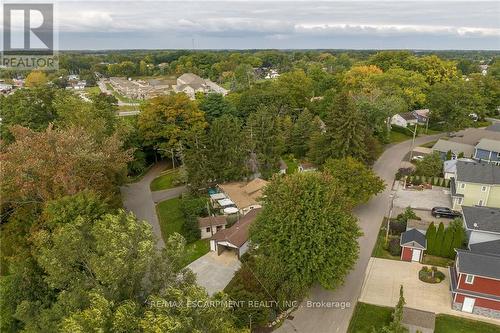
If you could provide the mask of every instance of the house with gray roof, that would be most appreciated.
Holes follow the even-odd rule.
[[[500,165],[500,141],[486,138],[482,138],[479,142],[475,147],[474,154],[474,158],[480,161],[484,161],[496,164],[496,165]]]
[[[472,145],[457,142],[449,140],[439,139],[432,148],[433,152],[438,152],[442,160],[447,160],[448,152],[451,152],[452,157],[450,158],[455,159],[462,155],[467,158],[474,156],[474,146]]]
[[[485,316],[500,319],[500,255],[496,253],[484,252],[484,246],[472,246],[472,250],[456,250],[457,254],[454,266],[450,266],[450,286],[452,298],[452,307],[456,310]]]
[[[481,162],[476,162],[458,161],[456,164],[456,169],[455,173],[451,179],[450,185],[453,209],[460,210],[462,206],[485,206],[489,207],[500,208],[500,166],[491,163]]]
[[[469,245],[491,241],[500,240],[500,208],[483,207],[473,206],[462,206],[462,211],[464,227],[466,231],[467,239]]]
[[[406,231],[401,234],[400,245],[402,248],[401,256],[401,260],[408,261],[421,262],[423,258],[423,253],[426,249],[427,243],[426,237],[424,233],[415,228],[413,228]]]

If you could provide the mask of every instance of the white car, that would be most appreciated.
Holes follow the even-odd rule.
[[[412,159],[412,161],[420,161],[424,159],[424,156],[413,156]]]

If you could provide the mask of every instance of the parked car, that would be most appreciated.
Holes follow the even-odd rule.
[[[449,209],[451,208],[443,207],[433,207],[431,211],[432,216],[439,218],[440,217],[453,218],[461,217],[462,215],[460,212]]]
[[[420,161],[424,159],[424,156],[418,155],[417,156],[413,156],[412,159],[412,161]]]

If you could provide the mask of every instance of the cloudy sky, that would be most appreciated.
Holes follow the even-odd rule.
[[[177,49],[181,48],[212,49],[243,49],[266,48],[294,49],[315,48],[389,49],[500,49],[500,1],[482,2],[474,1],[252,1],[79,1],[66,0],[57,2],[56,10],[59,29],[59,49]]]

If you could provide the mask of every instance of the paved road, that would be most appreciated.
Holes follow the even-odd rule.
[[[313,332],[317,333],[330,332],[346,332],[356,303],[361,291],[367,265],[377,238],[379,228],[383,218],[388,212],[392,184],[394,180],[394,176],[403,158],[409,150],[411,144],[411,140],[389,147],[381,156],[373,166],[374,171],[384,180],[387,186],[385,191],[376,196],[367,203],[355,209],[355,214],[358,218],[360,226],[365,234],[359,239],[360,249],[359,259],[354,269],[346,278],[345,284],[334,291],[326,290],[319,286],[313,287],[309,296],[296,311],[292,313],[293,320],[287,319],[276,332],[300,332],[306,333]],[[350,302],[351,306],[344,309],[338,309],[326,307],[307,307],[307,301]],[[416,139],[416,146],[436,140],[440,135],[421,137]]]
[[[152,225],[153,232],[157,239],[157,248],[163,248],[164,244],[158,219],[156,212],[155,203],[172,198],[177,197],[187,189],[183,186],[163,191],[151,192],[150,189],[150,184],[167,166],[167,164],[161,161],[151,168],[141,180],[135,183],[128,184],[120,188],[122,196],[123,203],[126,210],[131,211],[140,219],[148,222]]]

